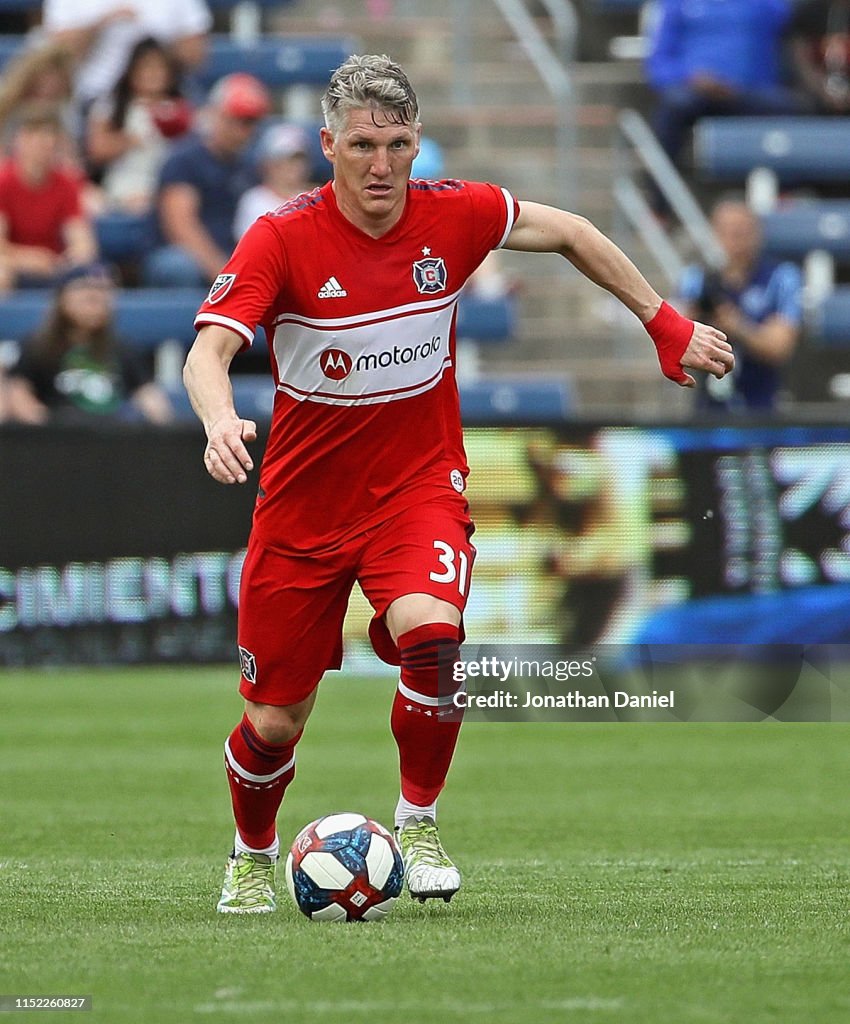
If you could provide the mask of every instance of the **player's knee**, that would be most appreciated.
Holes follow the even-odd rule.
[[[305,712],[302,705],[282,706],[267,705],[246,701],[246,713],[252,725],[261,738],[270,744],[281,745],[291,742],[302,730],[309,711]]]
[[[416,628],[427,624],[444,623],[451,627],[456,627],[460,624],[461,614],[455,606],[445,601],[426,594],[413,594],[399,598],[390,605],[385,616],[386,624],[394,642],[398,642],[398,637]]]

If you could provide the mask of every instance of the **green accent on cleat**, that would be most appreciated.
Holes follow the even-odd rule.
[[[272,912],[276,909],[275,890],[275,874],[276,860],[266,855],[255,853],[232,853],[227,860],[225,877],[217,911],[221,913],[247,914]]]
[[[447,903],[457,891],[461,885],[460,873],[442,847],[437,826],[432,817],[419,818],[409,817],[401,828],[396,827],[396,836],[403,855],[407,885],[411,897],[421,903],[430,898],[441,898]]]

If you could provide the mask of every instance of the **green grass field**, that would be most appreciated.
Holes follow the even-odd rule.
[[[31,1013],[26,1019],[130,1023],[396,1020],[406,1024],[606,1022],[843,1022],[850,1019],[850,919],[848,841],[849,727],[842,725],[663,725],[469,724],[440,813],[446,845],[465,873],[465,888],[452,904],[417,905],[405,897],[388,921],[374,925],[311,924],[290,905],[281,878],[281,908],[266,918],[223,917],[213,913],[232,829],[220,747],[240,711],[232,670],[170,669],[0,673],[0,862],[0,994],[91,994],[93,1014]],[[285,844],[306,821],[333,810],[359,810],[390,824],[396,795],[395,751],[387,723],[392,682],[340,677],[327,682],[299,755],[299,775],[287,798],[280,828]]]

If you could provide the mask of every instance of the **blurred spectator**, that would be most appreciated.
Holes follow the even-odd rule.
[[[280,124],[271,126],[265,132],[256,151],[261,178],[261,183],[249,189],[239,198],[234,223],[235,236],[239,239],[256,219],[266,213],[275,209],[287,200],[309,189],[311,185],[309,178],[309,144],[304,131],[295,125]]]
[[[802,275],[794,263],[774,263],[761,255],[762,241],[759,221],[741,199],[723,199],[714,207],[711,224],[729,260],[721,273],[713,272],[696,266],[687,268],[680,286],[680,295],[687,315],[715,326],[726,333],[735,351],[736,363],[734,371],[719,381],[710,375],[702,375],[698,403],[700,409],[735,410],[768,410],[775,407],[781,379],[781,370],[793,354],[799,338],[802,315],[801,304]]]
[[[169,48],[181,69],[190,70],[202,64],[206,56],[207,38],[213,20],[204,0],[45,0],[43,10],[43,27],[49,38],[65,44],[77,57],[76,93],[78,102],[85,109],[95,99],[109,94],[127,65],[133,46],[143,37],[151,35]]]
[[[234,73],[220,80],[213,88],[199,125],[200,132],[176,143],[161,171],[157,204],[160,237],[163,244],[152,252],[146,261],[145,276],[150,284],[162,286],[200,286],[213,281],[228,258],[235,243],[233,225],[239,198],[256,180],[253,164],[247,153],[259,120],[269,112],[271,105],[267,90],[255,77],[244,73]]]
[[[687,0],[659,0],[660,9],[651,40],[647,68],[649,81],[658,96],[654,125],[660,143],[675,164],[690,129],[699,118],[710,115],[757,115],[799,113],[805,111],[805,102],[781,82],[782,35],[791,15],[791,0],[713,0],[704,3]]]
[[[33,104],[21,110],[13,135],[11,156],[0,168],[0,282],[7,288],[49,285],[70,266],[88,263],[97,257],[97,246],[93,230],[82,209],[82,183],[79,177],[60,167],[63,132],[59,113],[53,105]]]
[[[72,270],[57,289],[52,305],[40,330],[25,343],[18,363],[10,369],[7,387],[8,412],[11,419],[30,424],[41,424],[53,421],[79,421],[138,416],[155,423],[169,422],[173,415],[166,393],[153,383],[143,364],[117,340],[113,324],[113,282],[108,272],[103,266],[93,265]]]
[[[850,111],[850,0],[806,0],[796,8],[789,33],[791,40],[791,52],[794,66],[801,84],[821,112],[844,114]]]
[[[169,139],[185,133],[191,126],[192,110],[181,96],[177,68],[168,50],[153,37],[145,37],[133,47],[128,65],[109,98],[96,101],[88,118],[87,153],[91,166],[103,172],[100,180],[107,206],[137,213],[146,212],[152,208],[159,172],[166,157]]]
[[[73,89],[73,58],[67,47],[60,43],[49,42],[30,48],[24,48],[4,65],[0,85],[0,132],[4,131],[22,106],[35,101],[54,104],[59,109],[69,146],[78,133],[78,125],[72,101]]]

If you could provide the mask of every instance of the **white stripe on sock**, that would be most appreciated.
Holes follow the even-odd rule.
[[[268,782],[272,781],[291,769],[295,764],[295,755],[283,766],[271,774],[261,775],[250,773],[239,764],[232,753],[230,746],[228,737],[224,744],[225,756],[228,763],[235,773],[245,780],[253,782]]]
[[[451,694],[445,695],[438,697],[433,697],[418,692],[410,688],[399,679],[398,685],[398,689],[402,696],[409,700],[414,701],[425,706],[434,707],[441,707],[453,704],[455,693],[465,692],[465,683],[456,691]]]

